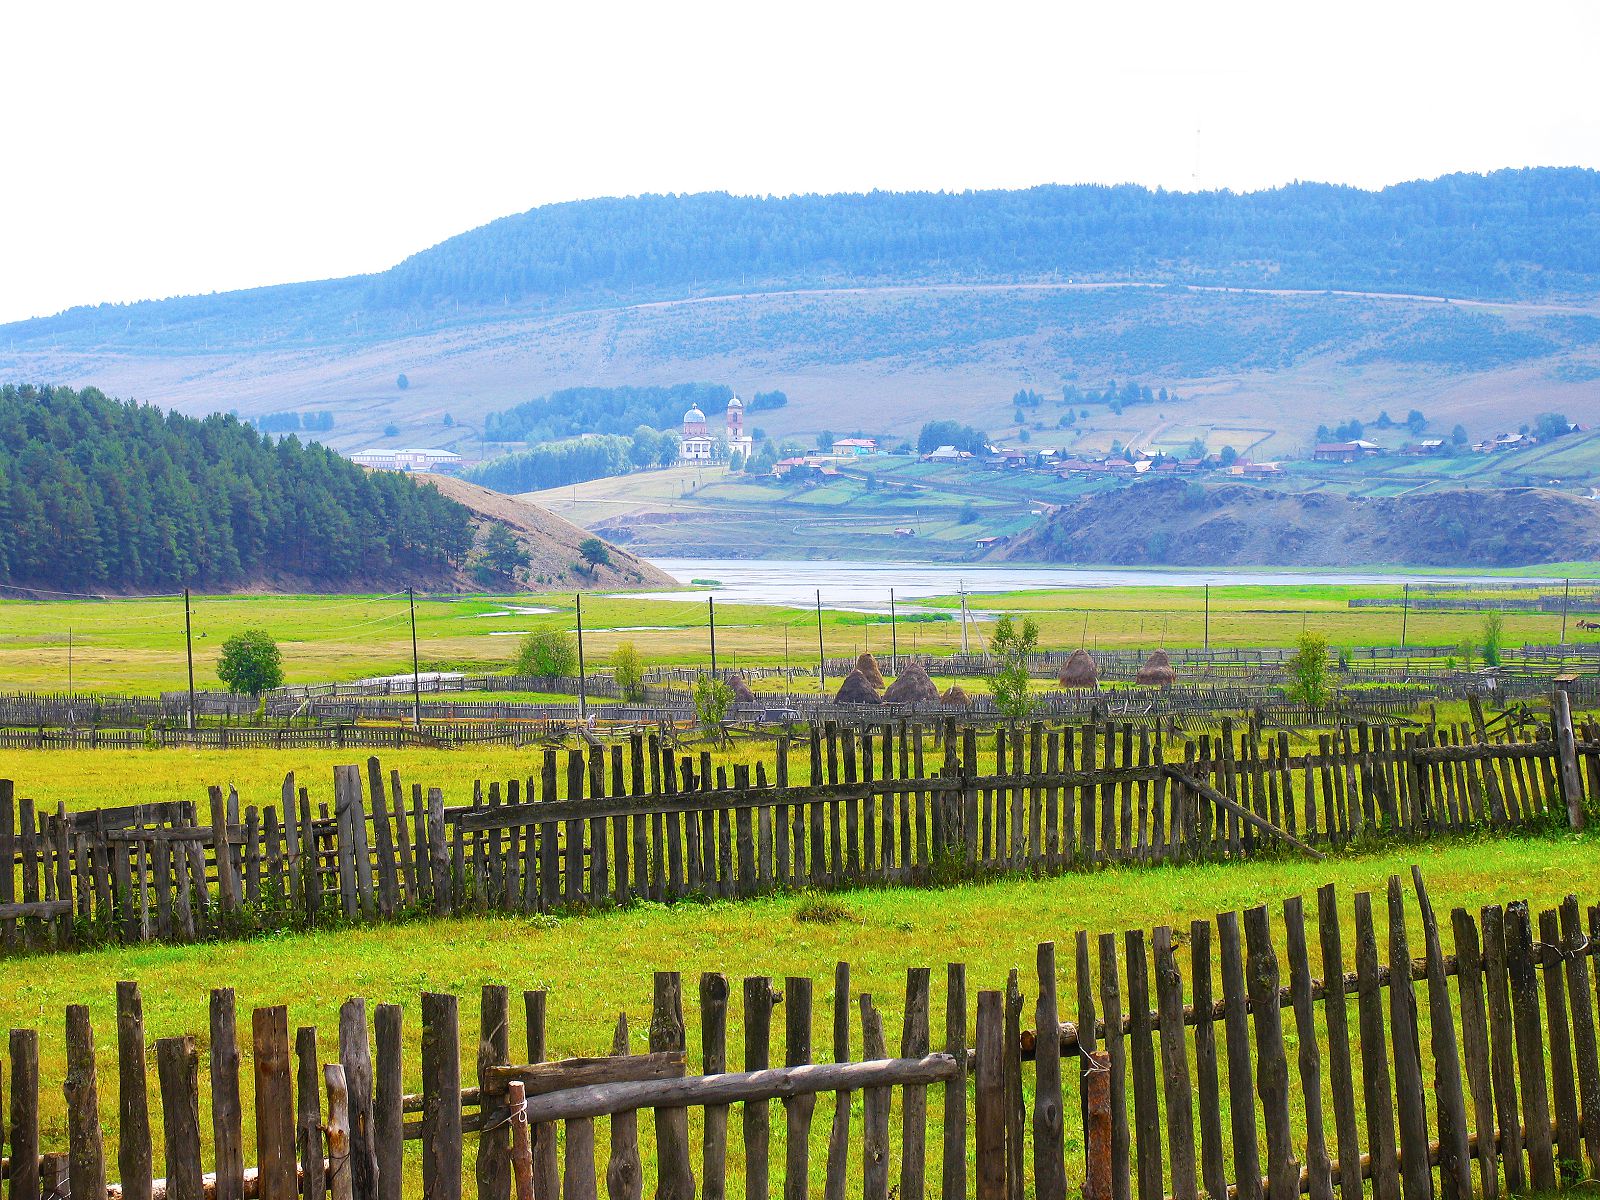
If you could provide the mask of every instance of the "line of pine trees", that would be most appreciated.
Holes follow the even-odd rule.
[[[233,416],[215,415],[199,420],[108,397],[95,388],[0,386],[0,583],[70,591],[116,590],[153,591],[188,586],[226,588],[267,576],[288,577],[331,590],[378,580],[436,578],[464,559],[473,541],[467,509],[404,475],[363,470],[324,447],[263,435]]]

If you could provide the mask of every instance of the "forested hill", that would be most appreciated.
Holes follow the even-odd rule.
[[[381,583],[430,585],[453,580],[474,541],[469,509],[398,473],[368,473],[324,447],[264,436],[229,415],[194,419],[108,398],[97,389],[0,387],[0,585],[74,592],[171,590],[186,586],[225,589],[271,583],[334,591]]]
[[[590,200],[539,207],[449,239],[377,275],[129,305],[102,305],[0,327],[0,342],[13,349],[159,348],[160,353],[360,342],[519,311],[556,311],[699,295],[901,282],[1136,281],[1321,290],[1332,289],[1507,299],[1600,292],[1600,173],[1585,169],[1543,168],[1444,177],[1371,191],[1309,183],[1254,193],[1169,193],[1132,186],[1047,186],[1015,191],[823,195],[765,198],[704,194]]]

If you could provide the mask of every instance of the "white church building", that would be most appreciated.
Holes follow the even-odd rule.
[[[679,460],[686,462],[711,462],[716,455],[718,439],[710,435],[707,418],[698,406],[694,405],[684,415]],[[723,439],[728,457],[738,454],[748,459],[753,449],[753,439],[745,432],[743,402],[736,396],[730,399],[726,412],[726,435]]]

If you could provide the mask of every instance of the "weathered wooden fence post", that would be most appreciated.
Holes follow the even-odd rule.
[[[1005,1112],[1003,1066],[1004,1000],[1000,990],[987,990],[978,992],[976,1029],[975,1166],[977,1200],[1004,1200],[1006,1192]]]
[[[425,992],[422,997],[422,1075],[423,1079],[422,1166],[424,1200],[462,1200],[462,1134],[460,1040],[457,996]]]
[[[203,1192],[198,1097],[198,1059],[194,1037],[186,1036],[159,1039],[156,1044],[158,1073],[163,1115],[167,1200],[202,1200]]]
[[[93,1033],[87,1005],[69,1005],[66,1010],[66,1053],[67,1069],[64,1089],[67,1111],[67,1128],[69,1140],[69,1166],[71,1190],[75,1196],[99,1198],[105,1195],[105,1174],[103,1140],[99,1111]]]
[[[142,1003],[138,984],[120,980],[116,986],[118,1022],[118,1074],[119,1096],[118,1169],[125,1200],[149,1200],[152,1189],[152,1151],[149,1118]]]
[[[1552,720],[1559,759],[1561,789],[1567,805],[1569,828],[1582,831],[1585,827],[1584,797],[1582,779],[1579,769],[1570,700],[1567,690],[1557,687],[1552,696]]]
[[[1085,1092],[1085,1131],[1086,1169],[1084,1185],[1084,1200],[1112,1200],[1111,1155],[1111,1068],[1109,1052],[1089,1050],[1085,1052],[1087,1063],[1081,1079]]]
[[[258,1185],[259,1200],[295,1200],[298,1195],[295,1137],[296,1133],[288,1036],[287,1008],[279,1006],[254,1009],[252,1017]]]
[[[214,1200],[243,1200],[244,1178],[242,1135],[242,1109],[239,1083],[240,1055],[237,1041],[234,992],[232,988],[212,989],[210,996],[210,1076],[216,1184]]]

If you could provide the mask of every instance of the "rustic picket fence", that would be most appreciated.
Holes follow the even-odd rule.
[[[1479,829],[1579,827],[1600,796],[1600,727],[1586,722],[1581,742],[1560,694],[1546,736],[1494,734],[1464,725],[1410,733],[1365,724],[1320,736],[1316,753],[1292,754],[1287,733],[1203,735],[1169,757],[1165,738],[1129,724],[988,729],[944,725],[935,744],[920,724],[811,727],[800,743],[808,770],[794,782],[790,739],[779,735],[771,761],[714,766],[710,750],[682,754],[653,733],[618,743],[534,754],[537,775],[474,785],[471,803],[445,806],[443,790],[385,775],[378,758],[334,769],[332,810],[287,774],[277,804],[243,806],[234,789],[210,788],[204,815],[193,801],[47,814],[0,779],[0,877],[0,948],[66,946],[83,937],[183,941],[342,920],[369,921],[417,912],[526,912],[691,897],[742,897],[783,889],[939,883],[1003,872],[1054,873],[1106,864],[1239,859],[1263,852],[1321,853],[1378,837],[1426,837]]]
[[[1600,1060],[1596,1044],[1598,905],[1584,914],[1575,896],[1535,918],[1524,901],[1450,913],[1451,954],[1418,870],[1412,871],[1423,954],[1413,958],[1404,884],[1396,875],[1380,897],[1357,892],[1350,923],[1331,884],[1319,889],[1313,918],[1299,896],[1282,902],[1280,936],[1265,905],[1174,928],[1075,936],[1074,1021],[1053,941],[1038,945],[1030,977],[1016,970],[969,1006],[966,966],[948,965],[941,1013],[935,1012],[929,968],[907,970],[897,1053],[891,1050],[876,997],[853,992],[850,965],[839,963],[832,979],[831,1061],[814,1062],[814,980],[700,976],[698,1023],[686,1019],[681,975],[655,973],[646,1053],[635,1054],[626,1011],[610,1029],[610,1056],[546,1061],[548,993],[523,992],[521,1063],[512,1059],[512,993],[502,985],[482,988],[475,1055],[464,1045],[459,997],[425,992],[417,1005],[343,1003],[335,1046],[309,1025],[291,1035],[287,1007],[255,1008],[249,1026],[250,1126],[233,988],[212,990],[206,1046],[212,1171],[202,1153],[200,1040],[192,1033],[155,1039],[156,1103],[152,1104],[142,997],[136,982],[118,983],[115,1062],[118,1134],[112,1154],[103,1130],[95,1035],[87,1005],[65,1010],[66,1152],[42,1146],[39,1031],[13,1027],[9,1037],[10,1152],[5,1169],[12,1200],[399,1200],[420,1190],[423,1200],[460,1200],[469,1179],[480,1200],[581,1200],[663,1198],[843,1197],[854,1184],[866,1200],[1064,1199],[1081,1191],[1088,1200],[1274,1200],[1355,1198],[1460,1200],[1574,1184],[1600,1173]],[[406,1062],[405,1024],[420,1019],[420,1063]],[[781,1066],[774,1065],[775,1009],[782,1004]],[[420,1172],[406,1161],[405,1141],[420,1140]],[[1024,982],[1035,989],[1031,1029],[1024,1022]],[[166,1176],[152,1177],[158,1128]],[[463,1049],[475,1067],[475,1086],[463,1086]],[[1314,922],[1320,978],[1313,975],[1309,936]],[[244,1166],[249,1133],[257,1162]]]

